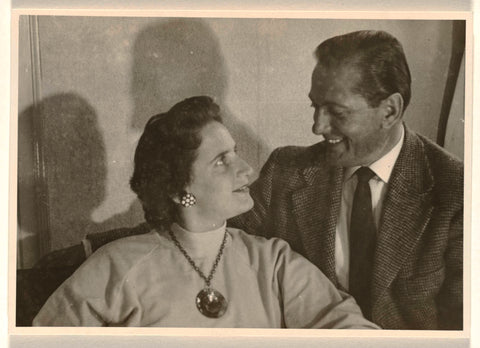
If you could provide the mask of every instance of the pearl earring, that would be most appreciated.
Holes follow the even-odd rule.
[[[181,205],[188,208],[196,204],[196,199],[194,195],[190,193],[187,193],[183,195],[180,200]]]

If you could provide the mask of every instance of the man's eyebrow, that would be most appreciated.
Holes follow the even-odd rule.
[[[324,101],[321,105],[316,103],[313,99],[310,93],[308,96],[313,105],[321,106],[330,105],[331,105],[343,108],[348,108],[347,106],[340,104],[337,103],[333,101]]]

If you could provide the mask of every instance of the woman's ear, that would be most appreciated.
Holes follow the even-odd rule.
[[[173,194],[169,195],[170,198],[174,203],[179,204],[180,204],[181,200],[181,198],[180,194],[176,193],[178,194]]]
[[[403,113],[403,107],[404,103],[403,98],[400,93],[396,92],[398,93],[394,93],[382,101],[380,106],[383,113],[383,119],[382,124],[384,128],[390,128],[396,124],[402,119]]]
[[[175,203],[177,204],[181,204],[182,197],[186,194],[186,191],[184,189],[183,191],[172,193],[169,194],[170,199]]]

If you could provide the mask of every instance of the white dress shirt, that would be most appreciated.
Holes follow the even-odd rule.
[[[349,290],[349,265],[350,259],[349,238],[350,222],[353,199],[357,183],[357,176],[353,174],[360,166],[346,168],[345,170],[340,211],[338,221],[336,228],[335,249],[335,262],[336,274],[339,282],[345,289]],[[402,134],[400,139],[396,145],[386,154],[368,167],[376,174],[369,182],[372,196],[372,206],[375,225],[378,231],[382,211],[383,203],[387,190],[390,177],[394,166],[402,147],[404,136],[404,130],[402,126]]]

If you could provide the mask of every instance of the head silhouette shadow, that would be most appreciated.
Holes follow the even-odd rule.
[[[111,220],[100,223],[93,222],[90,214],[104,201],[106,194],[106,182],[107,167],[104,141],[99,126],[96,112],[86,99],[74,93],[63,93],[47,97],[19,114],[18,183],[18,222],[24,238],[19,239],[20,248],[30,238],[39,238],[38,228],[48,229],[40,238],[48,240],[35,258],[50,251],[59,249],[76,244],[87,234],[99,232],[119,226],[120,222]],[[46,168],[42,175],[34,175],[33,170],[35,166],[32,154],[36,142],[43,156],[39,158],[39,166]],[[27,259],[34,256],[24,255]],[[43,221],[42,226],[37,223]]]
[[[140,203],[136,199],[127,211],[116,214],[101,223],[92,222],[91,214],[104,201],[106,194],[107,165],[104,141],[99,126],[96,112],[86,99],[74,93],[62,93],[44,98],[35,106],[29,107],[19,115],[19,128],[32,123],[36,116],[44,121],[41,134],[46,172],[45,181],[47,189],[48,222],[51,235],[50,249],[54,250],[75,244],[86,235],[124,226],[132,226],[144,221]],[[217,37],[206,21],[199,19],[162,19],[143,28],[135,39],[133,47],[133,62],[131,68],[131,92],[134,108],[129,127],[136,132],[142,131],[147,121],[152,115],[166,111],[179,101],[195,95],[210,95],[220,105],[225,124],[238,144],[240,154],[259,172],[258,154],[268,151],[267,147],[251,128],[230,112],[224,101],[228,88],[228,73]],[[34,190],[35,180],[31,174],[26,174],[30,168],[19,161],[19,210],[28,208],[26,192]],[[35,219],[22,219],[19,214],[19,223],[24,231],[35,231]],[[19,142],[19,156],[32,151],[31,144]]]
[[[141,29],[135,40],[133,47],[133,60],[131,68],[131,80],[130,91],[134,105],[134,109],[130,121],[130,129],[138,133],[142,132],[146,123],[151,116],[168,110],[175,104],[184,99],[192,96],[205,95],[212,97],[221,108],[224,122],[238,144],[239,153],[259,172],[258,154],[266,152],[266,146],[254,133],[250,128],[232,114],[224,103],[224,97],[227,91],[228,83],[226,67],[216,35],[203,19],[162,19]],[[130,206],[128,210],[113,216],[102,223],[104,230],[125,226],[133,226],[144,222],[143,212],[140,201],[136,199]]]
[[[177,19],[161,20],[144,28],[136,38],[134,46],[132,72],[131,94],[134,102],[134,111],[131,121],[131,127],[138,131],[142,131],[147,121],[152,115],[167,111],[175,104],[189,97],[203,95],[211,96],[220,107],[225,124],[238,144],[239,153],[248,161],[257,172],[260,168],[258,154],[267,151],[265,143],[255,135],[251,128],[230,112],[224,101],[228,88],[228,79],[226,66],[216,34],[204,19]]]

